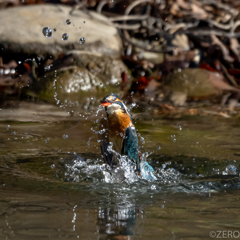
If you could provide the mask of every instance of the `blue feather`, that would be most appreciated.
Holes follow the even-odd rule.
[[[137,169],[140,173],[139,155],[138,156],[139,147],[138,140],[135,128],[133,127],[127,127],[125,131],[125,138],[123,143],[122,152],[123,155],[127,155],[129,159],[134,160],[135,160],[137,167]]]

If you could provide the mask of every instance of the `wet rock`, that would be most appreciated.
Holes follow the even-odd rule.
[[[75,66],[70,66],[47,74],[40,79],[34,83],[30,89],[26,90],[26,94],[33,97],[36,97],[44,101],[58,106],[69,111],[72,109],[82,108],[86,109],[91,105],[99,105],[99,101],[102,97],[102,96],[111,91],[116,91],[116,84],[111,84],[105,81],[103,82],[101,78],[87,69],[83,67]]]
[[[81,68],[87,68],[91,74],[92,74],[99,78],[103,84],[110,85],[108,84],[117,85],[122,81],[121,77],[121,73],[124,72],[128,72],[127,68],[120,59],[115,59],[109,56],[101,56],[100,54],[83,52],[84,51],[74,51],[70,52],[74,55],[76,65]]]
[[[112,91],[116,92],[120,92],[121,74],[123,71],[127,72],[127,69],[120,59],[114,59],[109,56],[102,56],[97,53],[89,54],[88,52],[80,51],[73,51],[67,56],[70,56],[72,61],[70,66],[64,67],[57,69],[54,62],[40,79],[34,82],[31,88],[26,91],[25,94],[32,96],[49,103],[58,105],[69,110],[75,108],[87,108],[91,105],[98,105],[102,97]],[[64,66],[64,65],[56,62],[57,65]]]
[[[214,81],[218,81],[223,82],[223,78],[220,74],[202,69],[184,69],[179,71],[169,74],[165,81],[164,85],[165,99],[169,100],[176,106],[183,106],[188,98],[201,98],[219,94],[220,89],[215,86]]]
[[[122,44],[116,28],[104,17],[94,12],[88,11],[87,13],[78,10],[71,13],[71,7],[54,4],[45,4],[43,5],[31,5],[4,9],[0,11],[0,21],[5,23],[0,25],[0,41],[6,51],[7,50],[17,53],[34,54],[42,56],[50,54],[54,56],[68,50],[77,49],[111,56],[114,58],[118,58],[122,49]],[[65,41],[62,40],[62,35],[66,33],[70,37]],[[85,39],[85,43],[81,45],[79,41],[83,36]],[[50,28],[52,31],[42,32],[46,27]],[[70,24],[65,23],[69,18]]]

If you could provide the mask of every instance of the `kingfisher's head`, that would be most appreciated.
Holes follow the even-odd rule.
[[[123,102],[118,96],[117,94],[113,93],[111,93],[101,100],[101,105],[104,106],[106,111],[108,115],[110,115],[117,111],[121,111],[125,113],[127,113],[127,108]]]

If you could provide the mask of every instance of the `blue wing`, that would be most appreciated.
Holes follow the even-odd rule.
[[[140,173],[140,166],[139,151],[139,147],[138,140],[135,128],[133,127],[127,127],[125,131],[125,137],[123,142],[121,154],[123,155],[127,155],[129,159],[136,161],[137,169]]]

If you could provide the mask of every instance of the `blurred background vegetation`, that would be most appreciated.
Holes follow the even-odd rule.
[[[97,106],[100,99],[111,91],[118,93],[127,103],[137,103],[143,109],[150,105],[155,106],[157,112],[163,115],[194,114],[216,114],[227,117],[236,113],[238,117],[240,72],[239,66],[240,54],[239,42],[240,32],[240,3],[236,1],[226,0],[197,1],[193,0],[167,0],[163,1],[153,0],[90,0],[86,1],[60,0],[53,1],[13,0],[0,0],[0,6],[1,10],[0,19],[2,23],[0,27],[0,108],[19,107],[19,102],[26,101],[37,103],[48,103],[56,105],[73,113],[77,109],[87,109],[91,106]]]

